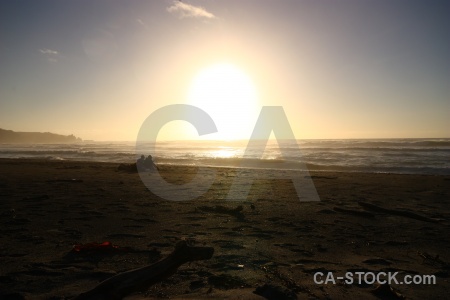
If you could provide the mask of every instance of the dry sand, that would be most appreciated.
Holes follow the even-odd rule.
[[[179,239],[194,238],[201,243],[215,248],[213,259],[183,265],[173,276],[149,288],[147,292],[127,297],[131,299],[173,298],[177,299],[264,299],[252,292],[268,283],[287,298],[291,295],[301,299],[376,299],[396,296],[374,293],[375,284],[346,284],[340,279],[336,284],[318,285],[312,280],[315,272],[333,272],[335,276],[343,276],[347,271],[399,272],[398,279],[406,275],[435,274],[437,281],[435,285],[391,285],[397,292],[408,299],[446,299],[450,291],[449,278],[450,176],[310,172],[321,201],[304,203],[298,201],[292,182],[286,179],[278,180],[265,179],[254,181],[247,201],[229,202],[225,200],[236,170],[217,167],[215,181],[209,192],[197,199],[185,202],[166,201],[155,196],[145,187],[137,174],[117,171],[117,164],[86,162],[19,160],[1,159],[0,164],[0,266],[0,299],[69,299],[92,288],[103,280],[115,274],[155,262],[169,254]],[[194,175],[197,169],[188,167],[161,166],[161,172],[170,182],[185,183]],[[102,251],[86,254],[72,252],[74,244],[110,241],[122,251]],[[361,201],[391,210],[375,210],[369,206],[360,206]],[[419,221],[413,213],[426,217]]]

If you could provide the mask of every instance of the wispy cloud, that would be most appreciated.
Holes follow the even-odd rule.
[[[144,28],[148,30],[149,30],[149,27],[142,19],[138,18],[136,19],[136,23],[143,27]]]
[[[144,26],[146,26],[144,22],[140,19],[138,19],[140,18],[136,19],[136,22],[141,25]]]
[[[53,55],[57,55],[59,54],[58,51],[53,50],[44,48],[45,49],[39,49],[39,52],[43,54]]]
[[[171,6],[168,7],[167,10],[170,13],[178,14],[179,18],[194,18],[213,19],[217,17],[213,14],[205,10],[204,8],[195,6],[179,1],[174,1]]]
[[[57,62],[60,55],[60,54],[58,51],[46,48],[42,48],[44,49],[38,49],[38,50],[42,55],[46,57],[49,62],[53,63]]]

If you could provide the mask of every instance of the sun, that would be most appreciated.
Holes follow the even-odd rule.
[[[249,139],[259,111],[256,89],[251,79],[244,71],[232,64],[226,63],[218,63],[201,70],[194,78],[190,86],[188,94],[188,103],[202,109],[210,115],[216,124],[218,131],[211,139],[224,140]]]

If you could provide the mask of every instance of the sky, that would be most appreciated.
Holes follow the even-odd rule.
[[[235,1],[215,0],[107,1],[83,0],[0,1],[0,128],[18,131],[34,131],[73,134],[83,139],[105,141],[121,140],[134,141],[147,117],[159,109],[171,104],[190,104],[203,109],[216,122],[218,132],[201,138],[214,139],[249,139],[262,106],[282,106],[296,139],[382,138],[450,138],[450,1],[381,0]],[[196,129],[187,121],[172,121],[160,129],[158,140],[198,139]]]

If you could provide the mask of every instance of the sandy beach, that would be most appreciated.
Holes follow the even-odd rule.
[[[90,289],[115,274],[154,263],[170,254],[179,240],[188,239],[215,248],[212,259],[182,265],[174,275],[152,286],[146,292],[130,296],[126,299],[266,299],[381,299],[446,299],[450,291],[449,277],[450,269],[449,242],[450,218],[450,176],[377,174],[333,172],[310,172],[320,198],[320,202],[299,202],[292,182],[287,179],[269,179],[271,170],[259,171],[268,174],[265,179],[255,181],[246,201],[226,201],[228,190],[236,175],[236,169],[216,168],[215,182],[208,192],[195,200],[180,202],[161,200],[145,187],[138,174],[118,171],[118,164],[89,162],[0,159],[0,265],[0,299],[70,299]],[[406,275],[436,275],[436,284],[393,284],[385,290],[374,284],[359,283],[348,284],[338,279],[335,284],[316,284],[313,277],[316,272],[343,276],[348,272],[397,272],[400,280]],[[161,165],[160,172],[167,181],[179,184],[187,183],[196,173],[196,168]],[[74,245],[109,242],[116,247],[111,251],[74,252]]]

